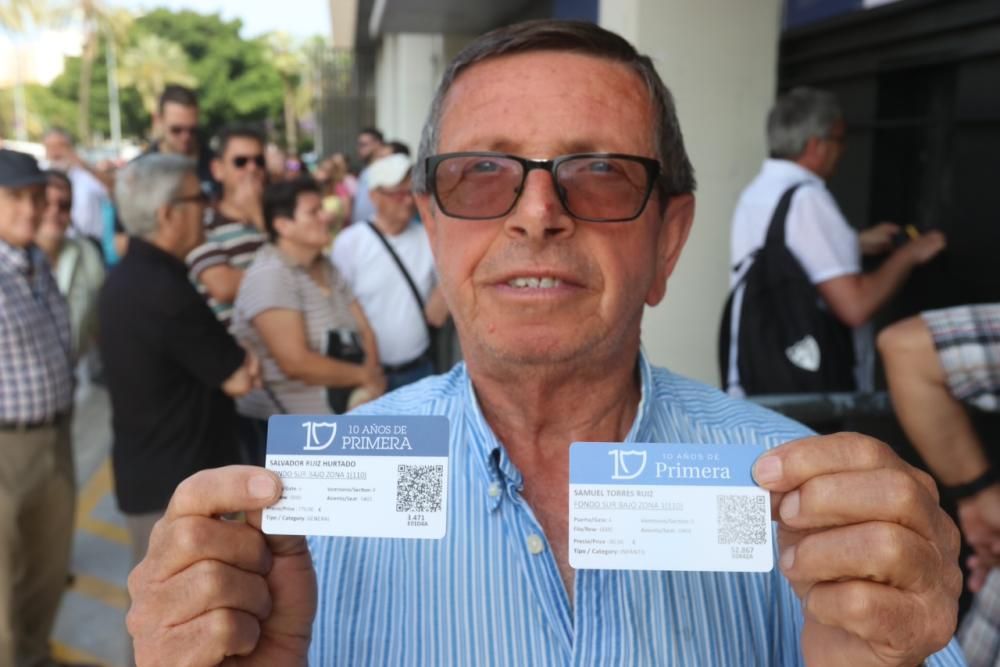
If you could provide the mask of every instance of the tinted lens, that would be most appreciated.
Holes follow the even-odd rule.
[[[237,156],[232,159],[232,163],[235,167],[240,169],[245,168],[250,161],[253,161],[256,166],[263,169],[266,163],[263,155],[257,155],[255,156]]]
[[[481,156],[459,156],[449,157],[439,162],[433,175],[434,189],[438,204],[446,215],[455,217],[470,218],[496,218],[504,215],[513,207],[523,178],[523,168],[517,161],[500,156]]]
[[[556,181],[562,193],[567,210],[575,217],[592,220],[624,220],[636,218],[646,203],[650,185],[650,176],[644,163],[624,158],[594,156],[569,159],[559,164],[556,174]]]
[[[196,131],[196,127],[192,126],[169,126],[169,132],[174,135],[185,134],[192,134]]]

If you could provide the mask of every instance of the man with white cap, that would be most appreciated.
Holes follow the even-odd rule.
[[[406,155],[394,154],[374,161],[368,168],[370,191],[376,214],[370,219],[350,226],[338,235],[333,246],[332,261],[358,299],[374,329],[389,391],[432,374],[434,369],[430,353],[430,326],[441,326],[448,317],[447,307],[438,288],[433,256],[424,226],[414,221],[415,206],[410,183],[411,163]]]

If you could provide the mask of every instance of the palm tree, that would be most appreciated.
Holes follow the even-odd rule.
[[[272,62],[282,81],[286,147],[291,152],[298,152],[298,115],[296,107],[297,97],[297,88],[305,66],[303,57],[287,34],[280,32],[275,32],[267,35],[267,44],[271,52]]]
[[[44,0],[4,0],[0,5],[0,28],[10,36],[12,42],[15,46],[15,59],[19,62],[15,63],[14,114],[15,133],[18,139],[22,141],[27,140],[27,111],[19,52],[16,46],[17,42],[15,38],[17,34],[25,31],[29,26],[46,24],[50,17],[50,8]]]
[[[139,94],[144,108],[150,115],[155,114],[158,96],[165,86],[172,83],[193,87],[197,85],[197,80],[190,72],[188,58],[183,48],[176,43],[156,35],[149,34],[141,36],[134,46],[130,48],[122,55],[119,76],[121,85],[135,88]]]
[[[77,131],[81,142],[90,143],[90,103],[93,67],[98,51],[101,36],[108,40],[108,48],[122,47],[127,41],[128,34],[132,21],[132,16],[127,10],[111,8],[105,0],[74,0],[75,8],[81,13],[84,33],[78,94],[78,104]]]

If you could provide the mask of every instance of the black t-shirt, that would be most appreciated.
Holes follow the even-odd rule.
[[[246,354],[220,323],[189,280],[184,262],[134,236],[123,259],[110,273],[99,297],[100,348],[112,404],[113,446],[112,455],[118,504],[123,512],[137,514],[164,510],[178,483],[199,470],[238,462],[233,401],[221,391],[220,385],[240,367]]]

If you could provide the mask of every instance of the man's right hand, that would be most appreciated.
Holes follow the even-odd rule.
[[[921,265],[930,261],[940,253],[946,246],[946,238],[942,232],[935,230],[923,234],[909,242],[904,246],[910,254],[916,264]]]
[[[232,466],[199,472],[179,485],[163,518],[155,525],[146,557],[129,576],[128,588],[133,602],[126,621],[133,639],[138,667],[151,667],[182,664],[196,667],[216,665],[287,666],[306,665],[317,594],[315,574],[304,537],[264,536],[260,530],[261,510],[277,501],[282,489],[278,476],[254,466]],[[246,511],[247,523],[224,520],[219,515]]]

